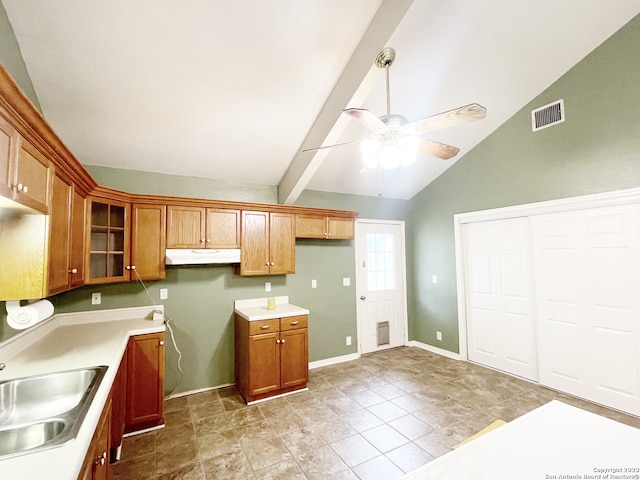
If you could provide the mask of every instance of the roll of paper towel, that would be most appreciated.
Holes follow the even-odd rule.
[[[48,319],[54,312],[53,304],[49,301],[44,299],[24,306],[20,306],[20,301],[6,301],[7,318],[7,322],[10,327],[16,329],[25,329],[34,325],[43,320]]]

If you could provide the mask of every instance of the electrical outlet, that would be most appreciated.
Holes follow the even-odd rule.
[[[432,282],[433,284],[437,284],[438,280],[437,275],[432,275]]]
[[[270,292],[271,290],[271,282],[265,282],[265,292]]]
[[[438,341],[442,341],[442,332],[438,331],[436,333],[436,338]]]
[[[346,346],[350,346],[352,343],[352,337],[350,336],[346,336]]]
[[[317,283],[316,279],[312,279],[311,282],[311,288],[317,288]]]
[[[343,286],[350,286],[350,279],[349,277],[345,277],[342,282]]]
[[[101,303],[101,293],[92,293],[91,301],[92,305],[100,305]]]
[[[167,299],[168,297],[168,289],[166,288],[161,288],[160,291],[160,299],[163,300]]]

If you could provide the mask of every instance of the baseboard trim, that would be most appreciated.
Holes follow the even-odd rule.
[[[450,358],[456,360],[464,360],[460,354],[456,353],[437,347],[424,343],[413,340],[414,341],[409,341],[408,345],[412,347],[416,347]]]
[[[212,387],[209,387],[198,389],[182,392],[175,393],[165,397],[165,401],[166,400],[177,398],[190,395],[219,389],[235,385],[235,383],[227,383],[229,384],[224,384]]]
[[[313,369],[331,365],[345,362],[359,359],[361,357],[360,353],[351,354],[335,357],[325,359],[312,362],[309,363],[309,369]]]

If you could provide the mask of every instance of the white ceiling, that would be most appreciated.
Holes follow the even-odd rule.
[[[2,0],[16,35],[27,68],[46,119],[78,159],[85,164],[280,186],[280,202],[293,203],[303,188],[405,199],[413,196],[639,12],[639,0],[586,1],[582,0],[269,0],[190,0],[182,2],[163,0],[59,0]],[[373,65],[376,55],[385,46],[392,46],[398,55],[390,71],[392,113],[400,113],[412,121],[476,101],[489,110],[486,119],[431,133],[425,137],[462,148],[457,158],[447,161],[421,156],[412,166],[390,171],[360,173],[361,162],[357,145],[302,154],[304,148],[365,138],[368,130],[340,113],[346,107],[368,108],[378,116],[386,113],[384,72]]]

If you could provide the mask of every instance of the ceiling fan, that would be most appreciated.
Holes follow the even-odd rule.
[[[345,114],[367,127],[370,131],[370,138],[366,139],[307,149],[302,152],[313,151],[347,145],[360,144],[365,166],[373,168],[380,166],[387,168],[394,168],[401,164],[409,164],[418,152],[446,160],[452,158],[459,152],[459,148],[422,138],[417,135],[437,130],[484,118],[487,110],[479,104],[474,103],[424,118],[410,124],[405,116],[390,113],[389,74],[389,68],[395,60],[395,49],[386,46],[377,56],[374,64],[379,68],[385,68],[386,80],[387,114],[380,117],[375,116],[370,110],[358,108],[350,108],[343,110]]]

